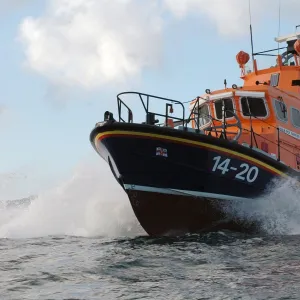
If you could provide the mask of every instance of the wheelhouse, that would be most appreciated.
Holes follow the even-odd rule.
[[[218,93],[211,95],[205,95],[200,97],[199,108],[194,109],[194,113],[193,116],[195,120],[192,127],[197,128],[198,124],[197,123],[198,115],[201,120],[200,125],[200,129],[205,129],[213,123],[219,124],[225,121],[230,124],[235,123],[235,114],[242,121],[243,125],[249,125],[251,118],[251,123],[259,125],[261,120],[272,122],[274,121],[271,116],[270,111],[270,99],[265,92],[241,91],[236,91],[232,91],[223,93]],[[192,110],[197,100],[196,98],[191,104],[190,109]]]

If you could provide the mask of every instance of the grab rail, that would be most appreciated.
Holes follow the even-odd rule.
[[[255,141],[256,147],[257,149],[258,147],[256,137],[257,136],[264,140],[269,142],[277,146],[277,150],[278,154],[277,156],[277,160],[280,161],[281,155],[281,150],[284,150],[296,157],[298,155],[291,151],[286,148],[281,146],[282,141],[280,139],[280,128],[269,123],[257,117],[250,113],[249,112],[250,119],[253,118],[258,120],[262,122],[275,129],[276,129],[277,133],[277,142],[272,141],[261,135],[257,133],[253,130],[252,122],[250,122],[250,130],[244,127],[241,127],[242,130],[245,131],[249,132],[251,136],[250,141],[250,148],[253,148],[253,140]],[[201,115],[211,119],[213,123],[214,120],[220,122],[223,122],[217,119],[216,119],[210,115],[203,114]],[[234,109],[234,111],[226,110],[232,112],[232,113],[237,112],[242,113],[242,111],[237,109]],[[191,115],[196,113],[193,112],[195,107],[195,105],[191,111]],[[209,131],[210,130],[206,128],[202,129],[205,131]],[[214,129],[215,125],[210,128]],[[196,103],[200,101],[197,99]],[[198,121],[200,117],[198,114]],[[221,133],[221,130],[217,132]],[[197,123],[199,124],[199,120]],[[197,118],[192,118],[195,119]],[[198,128],[199,130],[199,125]]]
[[[219,126],[215,126],[215,122],[225,122],[225,117],[221,120],[215,118],[210,115],[204,114],[200,114],[200,100],[207,100],[201,97],[197,97],[188,117],[189,118],[185,118],[185,108],[183,104],[188,102],[180,102],[180,101],[139,92],[123,92],[117,95],[118,112],[119,116],[119,122],[124,122],[133,123],[133,112],[121,97],[129,94],[138,96],[139,99],[146,114],[146,120],[145,124],[160,126],[163,124],[157,124],[159,120],[155,120],[155,116],[165,117],[165,124],[168,124],[168,120],[171,119],[175,120],[177,124],[182,124],[184,130],[188,130],[188,124],[192,121],[196,121],[196,132],[205,131],[214,131],[218,138],[218,133],[222,133],[222,131],[218,131]],[[257,136],[270,143],[277,145],[277,160],[280,161],[281,156],[281,152],[283,149],[296,157],[297,155],[286,148],[281,146],[282,141],[280,139],[280,132],[282,132],[278,126],[275,126],[258,117],[254,116],[249,109],[250,125],[250,130],[241,126],[241,130],[249,132],[251,136],[250,139],[250,148],[253,148],[253,144],[255,143],[257,149],[258,147],[256,139]],[[252,118],[260,121],[277,130],[277,142],[272,141],[254,131],[252,124]],[[165,110],[165,114],[151,112],[149,109],[149,104],[151,99],[160,100],[166,102]],[[179,105],[182,109],[182,117],[171,116],[169,112],[173,110],[173,105]],[[211,120],[205,126],[200,126],[200,117],[205,117]],[[126,122],[122,116],[122,106],[127,110],[127,120]],[[228,110],[223,110],[223,112],[230,112],[234,114],[237,112],[242,113],[242,111],[234,108],[234,111]],[[224,123],[223,133],[226,128]]]
[[[157,123],[153,117],[158,116],[165,117],[166,119],[166,124],[168,120],[169,119],[173,119],[175,120],[184,122],[185,114],[185,108],[182,102],[181,102],[177,100],[170,99],[148,94],[136,92],[124,92],[117,95],[118,110],[119,116],[119,121],[125,121],[122,117],[122,113],[121,109],[123,104],[127,109],[131,111],[132,120],[133,118],[132,112],[130,109],[124,102],[120,97],[127,94],[138,95],[139,98],[146,113],[146,123],[149,124],[153,125]],[[166,112],[165,114],[155,113],[149,111],[149,103],[151,99],[161,100],[165,102],[169,102],[171,103],[166,103]],[[181,106],[182,108],[182,118],[170,116],[168,112],[170,111],[168,109],[172,108],[172,104],[177,104]],[[147,97],[144,100],[143,97]]]

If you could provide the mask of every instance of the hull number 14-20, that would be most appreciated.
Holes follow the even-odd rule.
[[[237,168],[230,165],[231,161],[232,160],[228,158],[223,161],[221,161],[221,156],[217,156],[212,159],[215,161],[212,171],[215,172],[219,169],[224,176],[227,172],[234,171],[238,171],[238,172],[235,176],[235,178],[243,181],[247,181],[249,183],[253,183],[257,178],[259,173],[259,169],[255,166],[250,167],[247,163],[243,163]]]

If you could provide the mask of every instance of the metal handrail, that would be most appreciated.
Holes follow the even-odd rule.
[[[133,122],[133,116],[132,111],[125,103],[125,102],[120,99],[119,98],[118,105],[118,110],[119,118],[119,122],[125,122],[125,121],[122,117],[122,112],[121,114],[122,106],[122,105],[126,107],[124,108],[127,108],[128,112],[128,123]]]
[[[197,98],[193,106],[187,119],[185,117],[185,108],[182,102],[175,100],[171,99],[148,94],[137,92],[124,92],[117,95],[118,110],[119,118],[119,122],[126,122],[122,117],[122,105],[126,108],[128,112],[128,122],[133,122],[133,116],[132,111],[125,103],[120,97],[127,94],[137,95],[142,104],[147,116],[150,114],[154,114],[156,116],[160,116],[165,118],[166,125],[169,118],[170,119],[177,120],[177,123],[181,123],[183,125],[183,129],[186,130],[188,125],[191,121],[195,121],[197,127],[195,132],[200,132],[200,130],[207,131],[215,131],[216,137],[218,137],[218,132],[217,127],[214,122],[224,122],[224,120],[217,119],[211,116],[212,115],[202,114],[200,115],[200,99],[203,100],[202,96]],[[285,150],[296,157],[297,155],[286,148],[281,146],[280,135],[280,128],[269,123],[259,117],[257,117],[251,113],[249,108],[250,129],[245,128],[241,126],[241,130],[249,132],[251,135],[250,148],[253,148],[253,138],[258,149],[256,138],[257,136],[266,141],[273,144],[277,145],[277,150],[278,154],[277,156],[277,160],[280,161],[281,154],[281,150]],[[272,141],[265,137],[257,133],[253,129],[252,122],[252,118],[260,121],[277,130],[277,142]],[[152,99],[161,100],[170,103],[166,103],[166,114],[154,113],[149,111],[149,101]],[[168,108],[172,107],[172,104],[180,105],[182,108],[182,118],[178,117],[170,116],[168,112]],[[211,121],[207,123],[206,127],[200,126],[200,116],[207,118],[211,120]],[[230,112],[234,114],[236,112],[243,113],[241,110],[235,109],[233,111],[229,110],[224,110],[224,112]],[[146,101],[142,98],[146,96]],[[224,129],[227,127],[224,125]],[[212,124],[214,126],[209,126]]]
[[[254,131],[252,125],[250,130],[244,127],[241,127],[242,130],[245,131],[249,132],[253,136],[256,143],[256,147],[257,149],[258,147],[255,137],[255,135],[266,141],[267,141],[277,146],[278,148],[278,156],[277,160],[280,161],[280,150],[284,150],[296,157],[297,155],[286,148],[280,145],[280,142],[281,144],[279,133],[278,136],[278,142],[271,141],[271,140],[259,134]],[[215,121],[222,122],[222,121],[211,116],[209,115],[203,114],[201,115],[211,119],[213,123],[214,120]],[[280,133],[279,127],[274,126],[264,121],[265,122],[264,123],[272,127],[278,131]],[[259,117],[256,117],[252,115],[252,117],[261,121],[263,121],[264,120],[259,119]],[[251,141],[250,148],[253,148],[253,143],[251,138]],[[205,128],[204,131],[212,131],[207,128]],[[235,111],[240,112],[242,111],[235,109]],[[220,131],[216,131],[216,133],[218,132],[222,132]],[[214,129],[213,126],[212,129]],[[199,120],[199,115],[198,118]],[[197,118],[192,118],[195,119]]]
[[[119,94],[118,93],[117,97],[119,120],[124,122],[124,121],[121,116],[121,108],[123,104],[127,109],[131,111],[131,110],[124,102],[121,98],[121,96],[128,94],[134,95],[138,95],[144,109],[146,113],[146,116],[149,116],[152,112],[149,111],[149,103],[150,99],[154,99],[172,103],[173,104],[177,104],[181,106],[182,108],[182,118],[177,117],[169,116],[168,112],[168,108],[172,105],[169,103],[166,104],[166,114],[161,114],[155,113],[156,116],[161,116],[166,118],[166,123],[170,117],[170,119],[172,119],[184,122],[185,118],[185,108],[182,102],[181,102],[177,100],[166,98],[148,94],[137,92],[123,92]],[[143,96],[146,97],[146,104],[144,98],[143,100]]]

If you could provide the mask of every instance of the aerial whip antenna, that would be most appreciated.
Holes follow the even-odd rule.
[[[278,27],[278,37],[280,36],[281,26],[281,0],[279,0],[279,7],[278,16],[279,20]],[[278,56],[279,54],[279,41],[278,43]]]
[[[250,27],[250,31],[251,43],[251,47],[252,59],[254,62],[254,57],[253,42],[253,38],[252,25],[251,10],[251,0],[249,0],[249,13]]]

